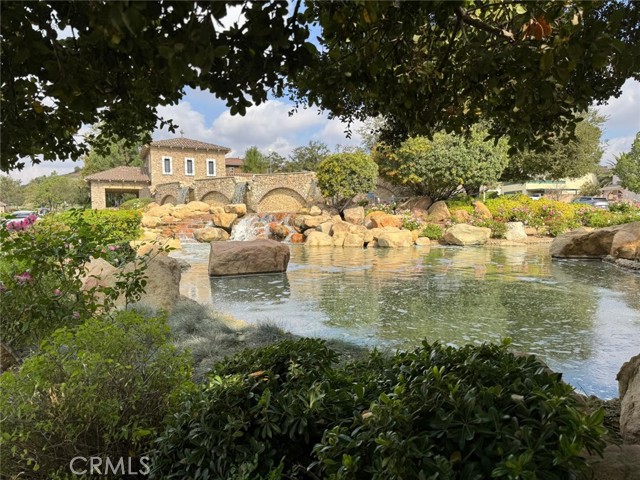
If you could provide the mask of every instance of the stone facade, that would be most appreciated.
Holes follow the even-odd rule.
[[[201,150],[182,148],[155,147],[152,143],[144,158],[145,166],[150,178],[152,193],[157,186],[162,184],[178,182],[184,185],[192,185],[194,181],[226,176],[225,160],[224,155],[229,150]],[[193,174],[188,174],[186,168],[187,158],[192,162]],[[213,162],[215,166],[215,175],[209,175],[209,167],[208,162]],[[171,167],[170,172],[165,172],[165,159],[170,159],[169,163]]]
[[[143,183],[122,181],[91,181],[90,185],[91,201],[92,209],[103,209],[107,208],[106,201],[106,196],[107,192],[112,193],[132,193],[141,198],[149,195],[148,187],[149,186]]]

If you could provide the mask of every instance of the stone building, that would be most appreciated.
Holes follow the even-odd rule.
[[[229,177],[239,173],[243,172],[244,159],[230,157],[225,159],[226,173]]]
[[[153,196],[159,185],[178,182],[182,188],[192,186],[195,181],[227,175],[226,170],[225,155],[231,150],[226,147],[187,138],[181,137],[171,139],[155,141],[143,147],[141,154],[144,163],[142,167],[119,167],[87,176],[86,181],[90,184],[92,204],[92,209],[102,209],[113,205],[113,199],[124,194],[133,194],[139,197]]]

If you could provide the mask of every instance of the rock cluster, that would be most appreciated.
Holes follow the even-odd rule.
[[[550,247],[551,256],[558,258],[603,258],[609,256],[613,258],[634,261],[640,261],[640,221],[597,229],[582,228],[569,232],[554,239]]]

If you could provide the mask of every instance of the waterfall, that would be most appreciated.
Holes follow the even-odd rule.
[[[285,240],[290,238],[291,234],[295,232],[291,222],[293,217],[289,214],[277,214],[265,213],[263,214],[249,214],[240,219],[233,227],[230,240],[237,241],[247,241],[254,240],[258,238],[275,238],[279,240]],[[277,227],[278,232],[274,231]]]
[[[240,182],[235,185],[235,189],[231,201],[232,204],[245,203],[245,197],[247,186],[247,182]]]
[[[179,188],[178,193],[177,204],[186,204],[188,199],[189,193],[189,187],[183,187]]]

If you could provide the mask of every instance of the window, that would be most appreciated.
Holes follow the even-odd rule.
[[[185,158],[185,175],[192,176],[194,175],[194,159],[192,158]]]
[[[229,167],[229,171],[230,173],[234,173],[235,172],[235,168],[233,167]]]
[[[170,157],[163,157],[163,168],[162,173],[168,175],[172,174],[172,158]]]
[[[207,176],[216,176],[216,161],[212,159],[207,159]]]

